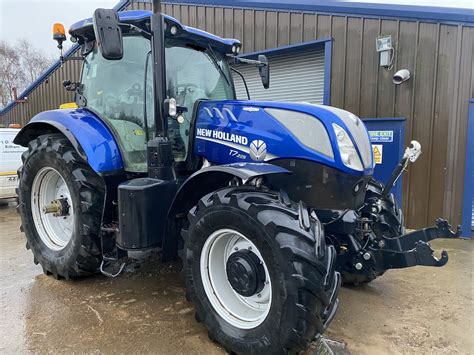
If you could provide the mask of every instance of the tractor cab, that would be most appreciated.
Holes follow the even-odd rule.
[[[78,88],[76,100],[79,106],[86,107],[102,118],[113,132],[120,147],[125,171],[143,173],[147,171],[147,141],[153,139],[156,131],[155,122],[155,98],[153,81],[152,36],[150,29],[150,11],[130,11],[119,13],[120,27],[122,34],[122,55],[120,59],[108,60],[101,54],[95,36],[92,19],[83,20],[71,26],[70,35],[81,44],[81,50],[84,60],[80,84]],[[164,15],[165,67],[165,99],[170,103],[172,112],[167,117],[168,136],[172,144],[173,158],[177,166],[187,160],[190,143],[190,135],[196,103],[202,100],[235,100],[235,90],[226,55],[237,54],[240,48],[240,42],[232,39],[222,39],[203,31],[181,25],[176,19]]]

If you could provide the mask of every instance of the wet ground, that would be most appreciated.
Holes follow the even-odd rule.
[[[57,281],[42,274],[41,268],[34,265],[31,252],[26,250],[24,236],[18,231],[19,219],[14,208],[0,207],[0,353],[36,352],[41,353],[73,352],[78,353],[128,353],[191,354],[224,354],[223,349],[208,339],[206,329],[194,320],[193,305],[185,301],[183,284],[179,279],[179,264],[162,264],[148,260],[113,280],[100,275],[75,282]],[[474,354],[473,243],[465,240],[439,240],[432,244],[438,250],[446,248],[451,258],[444,268],[426,268],[420,267],[402,270],[392,270],[369,285],[356,288],[342,288],[340,294],[341,306],[327,334],[329,338],[345,342],[351,354],[455,354]]]

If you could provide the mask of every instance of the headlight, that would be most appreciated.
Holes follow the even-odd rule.
[[[303,145],[330,158],[334,158],[333,152],[328,133],[322,122],[314,116],[308,114],[295,111],[271,108],[267,108],[264,110],[288,129],[297,139]]]
[[[346,131],[341,127],[333,122],[333,128],[337,139],[337,143],[339,148],[341,159],[345,166],[358,171],[364,171],[363,166],[356,149],[353,144],[351,139]]]

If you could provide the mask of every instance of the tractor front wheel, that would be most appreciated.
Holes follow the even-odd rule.
[[[184,270],[188,298],[195,304],[196,318],[207,326],[210,337],[224,346],[227,350],[237,353],[258,353],[279,354],[295,353],[307,348],[310,342],[328,326],[337,309],[340,276],[335,270],[335,249],[331,246],[326,246],[322,230],[316,216],[311,217],[301,204],[283,202],[278,193],[261,191],[251,187],[229,187],[207,195],[189,213],[189,229],[184,231]]]
[[[104,197],[105,193],[102,180],[77,153],[68,140],[60,134],[41,135],[29,143],[28,150],[22,155],[23,165],[19,171],[19,209],[22,221],[21,229],[25,233],[27,241],[26,246],[34,253],[34,261],[42,266],[45,274],[51,274],[56,278],[62,277],[67,279],[97,272],[102,258],[99,236]]]

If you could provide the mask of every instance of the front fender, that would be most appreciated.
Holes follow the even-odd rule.
[[[180,187],[170,207],[167,217],[167,223],[162,246],[162,258],[165,260],[171,260],[177,257],[178,243],[179,234],[188,212],[203,196],[226,186],[235,177],[239,178],[244,182],[255,177],[279,174],[290,174],[290,170],[268,163],[234,163],[236,164],[216,165],[204,168],[199,170],[186,179]]]
[[[190,176],[186,181],[181,188],[182,188],[189,182],[196,179],[201,178],[204,174],[208,174],[213,172],[226,174],[241,178],[244,182],[254,177],[267,175],[274,174],[279,174],[283,173],[290,174],[290,171],[282,167],[275,165],[267,163],[232,163],[234,164],[216,165],[210,166],[199,170]]]
[[[82,108],[77,109],[52,110],[39,113],[19,132],[13,143],[26,147],[30,141],[43,134],[59,132],[65,135],[77,151],[88,163],[95,172],[103,174],[118,171],[123,169],[123,163],[120,151],[117,143],[111,131],[102,120],[89,110]]]

